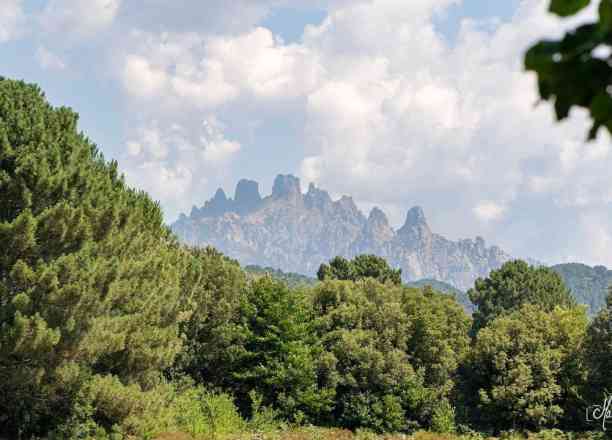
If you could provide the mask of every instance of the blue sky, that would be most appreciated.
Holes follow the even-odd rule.
[[[434,230],[453,239],[480,236],[518,256],[527,256],[547,262],[574,261],[612,265],[610,138],[585,145],[586,118],[579,112],[566,124],[555,124],[549,106],[536,106],[534,79],[522,71],[521,58],[525,48],[541,37],[559,35],[569,24],[548,15],[545,0],[234,0],[149,0],[145,2],[122,0],[4,0],[0,15],[0,49],[4,63],[0,75],[38,83],[53,104],[71,106],[81,114],[81,128],[109,158],[117,159],[130,184],[146,190],[163,205],[169,223],[194,204],[200,206],[222,185],[230,195],[239,178],[256,179],[266,194],[276,174],[291,173],[329,190],[336,197],[350,193],[364,211],[378,204],[398,227],[412,205],[422,205]]]

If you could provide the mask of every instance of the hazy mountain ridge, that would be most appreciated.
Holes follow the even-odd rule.
[[[592,267],[579,263],[566,263],[557,265],[550,267],[555,271],[563,278],[565,283],[578,303],[587,305],[589,309],[589,314],[594,315],[604,306],[609,286],[612,281],[612,271],[603,266],[596,266]]]
[[[334,202],[327,192],[311,184],[304,195],[301,190],[299,179],[291,175],[278,175],[275,180],[270,196],[261,197],[258,183],[250,180],[241,180],[237,185],[234,198],[228,198],[222,188],[201,208],[194,208],[189,216],[183,215],[171,226],[179,238],[188,244],[201,246],[211,245],[245,265],[255,264],[311,276],[315,274],[320,264],[338,255],[349,258],[362,253],[376,254],[387,259],[392,266],[402,268],[403,278],[408,281],[430,278],[446,282],[462,290],[470,288],[477,277],[487,276],[490,271],[512,258],[496,246],[487,247],[482,238],[453,241],[431,231],[421,207],[413,207],[408,211],[404,225],[396,231],[391,227],[384,212],[377,208],[372,209],[367,217],[359,210],[351,197],[344,196]]]

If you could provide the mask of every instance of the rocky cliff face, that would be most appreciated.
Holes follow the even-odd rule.
[[[470,288],[477,277],[485,276],[511,258],[498,247],[486,247],[483,239],[451,241],[431,231],[421,208],[416,206],[408,211],[404,225],[396,231],[391,227],[385,214],[375,207],[366,218],[350,197],[345,196],[334,202],[327,192],[311,184],[304,195],[301,190],[299,179],[290,175],[279,175],[275,180],[271,195],[261,198],[257,182],[245,180],[239,181],[233,199],[228,198],[221,188],[202,208],[194,208],[189,216],[182,215],[171,227],[184,243],[200,246],[211,245],[244,264],[254,264],[278,268],[284,271],[313,275],[321,263],[339,255],[350,258],[365,253],[378,255],[387,259],[392,266],[402,268],[403,278],[407,281],[429,278],[443,281],[463,290]]]

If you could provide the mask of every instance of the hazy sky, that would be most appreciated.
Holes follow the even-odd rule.
[[[39,83],[53,104],[71,106],[81,114],[81,127],[109,158],[117,159],[129,182],[160,200],[169,222],[195,204],[199,206],[221,185],[231,194],[238,178],[257,179],[266,194],[276,173],[292,173],[301,177],[304,188],[311,181],[337,195],[350,194],[365,211],[378,204],[398,227],[411,205],[422,205],[434,230],[451,238],[483,237],[517,256],[529,256],[545,262],[576,261],[612,265],[612,176],[610,138],[603,133],[597,142],[585,144],[587,121],[578,111],[568,123],[554,124],[550,105],[536,106],[535,79],[522,71],[522,53],[532,42],[544,36],[558,36],[569,24],[546,14],[546,0],[0,0],[0,75]],[[589,20],[590,10],[579,20]]]

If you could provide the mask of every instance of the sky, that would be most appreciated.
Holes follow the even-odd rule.
[[[337,197],[350,194],[366,214],[374,205],[383,208],[394,226],[400,227],[410,206],[422,206],[433,230],[451,239],[481,237],[518,257],[530,257],[548,264],[571,261],[612,266],[612,173],[611,138],[603,131],[595,142],[585,142],[589,119],[577,110],[566,123],[555,123],[550,105],[538,103],[535,78],[522,70],[522,55],[531,44],[544,37],[558,37],[571,26],[594,18],[593,8],[573,20],[561,20],[546,13],[547,0],[115,0],[0,0],[0,75],[39,84],[54,105],[73,107],[80,115],[80,127],[109,159],[116,159],[129,184],[147,191],[162,204],[167,222],[203,203],[221,186],[230,194],[241,177],[257,180],[263,194],[269,193],[275,175],[291,173],[300,176],[304,190],[311,181]]]

